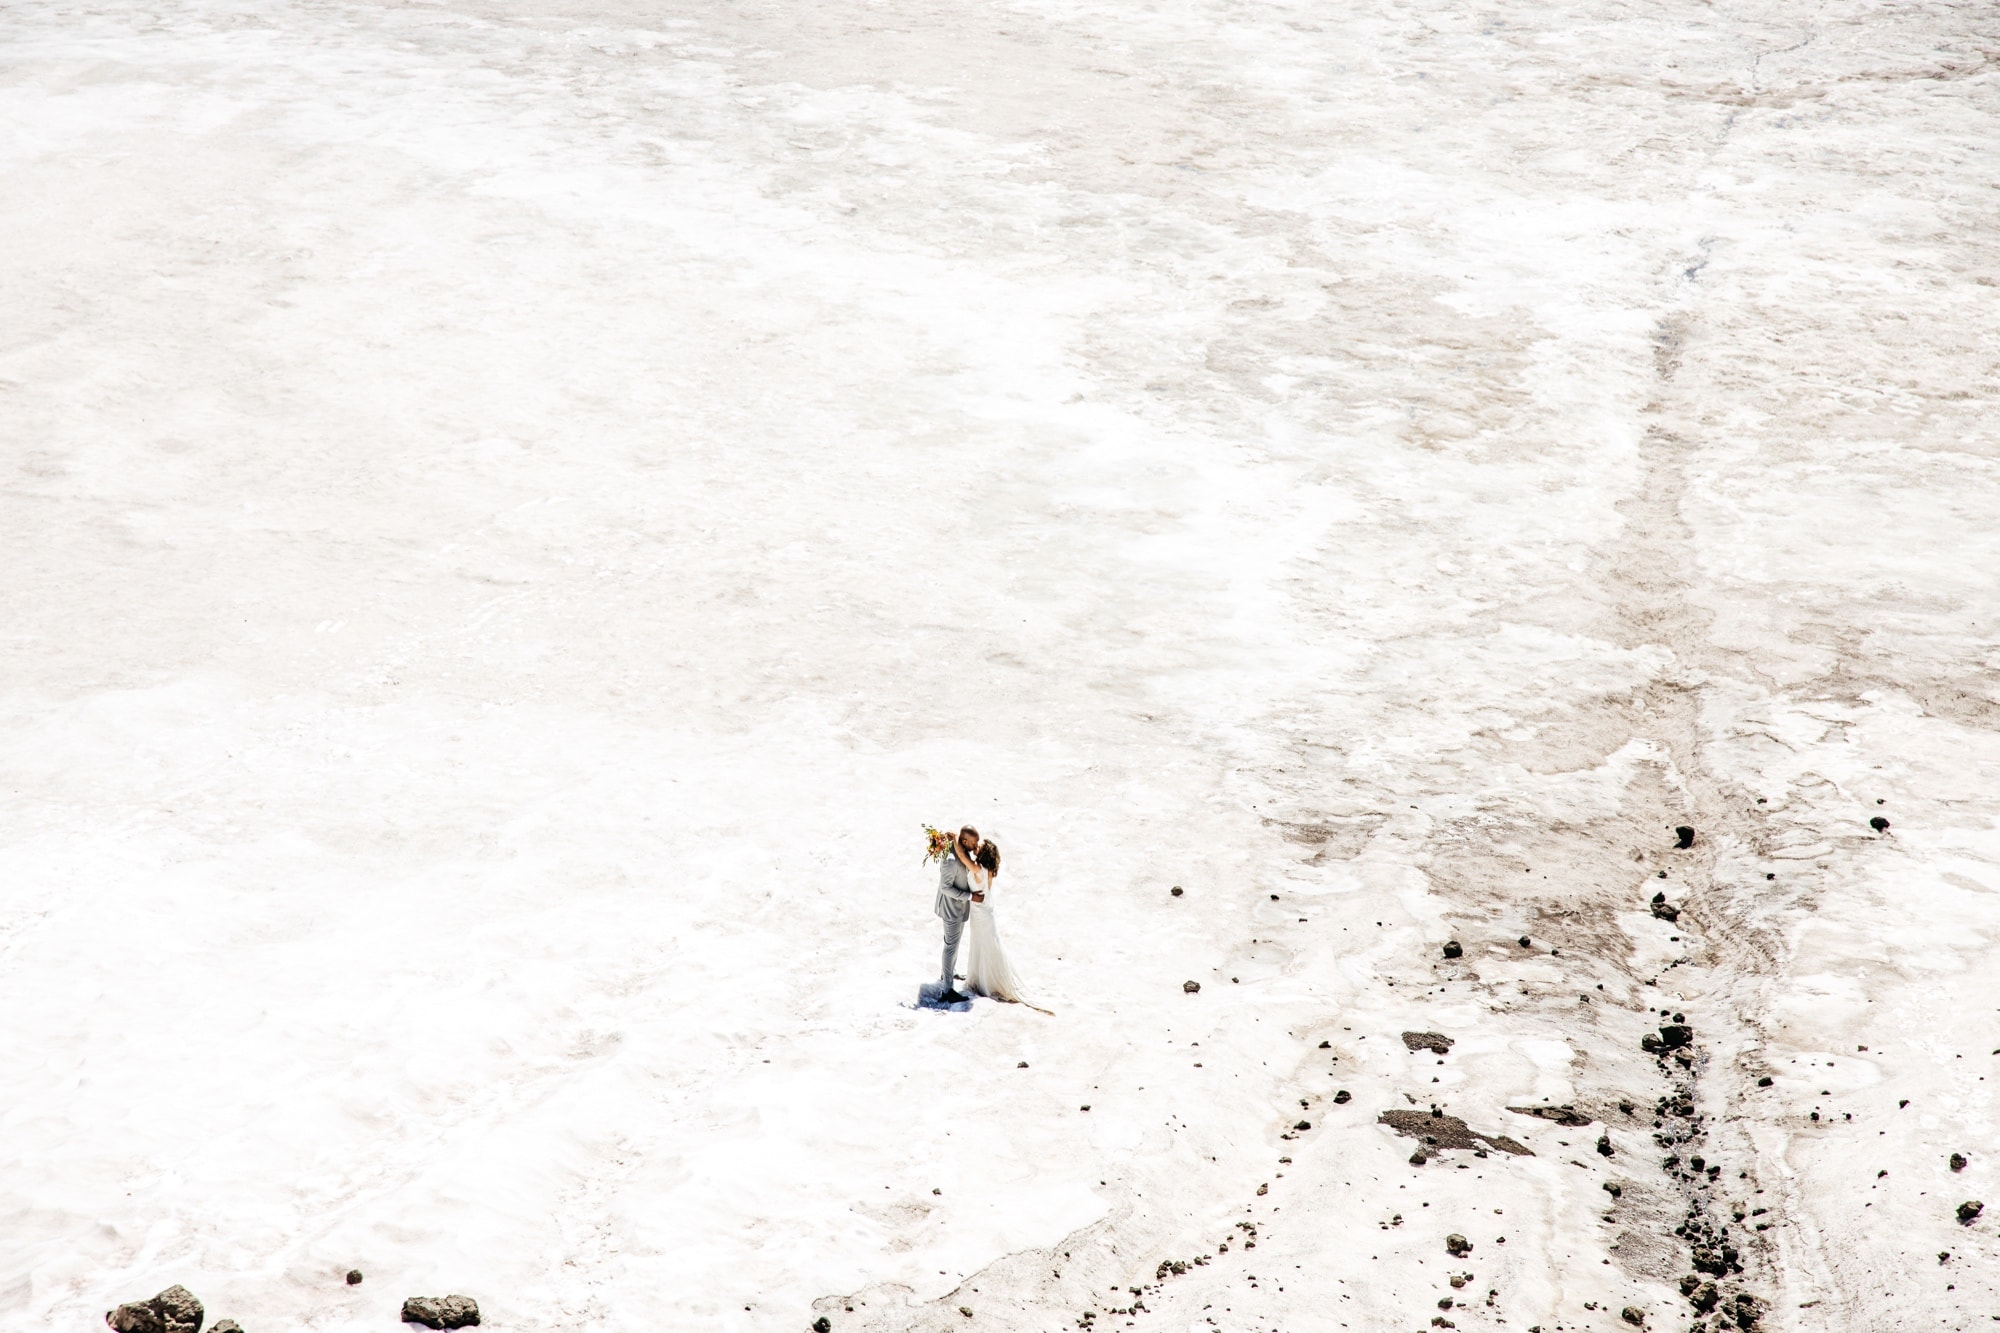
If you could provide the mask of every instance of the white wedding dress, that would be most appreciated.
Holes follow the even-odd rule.
[[[965,964],[965,992],[1008,1002],[1023,1002],[1022,986],[1001,945],[994,916],[994,897],[991,877],[983,868],[973,867],[968,874],[974,891],[984,895],[986,901],[971,903],[968,927],[969,949]]]

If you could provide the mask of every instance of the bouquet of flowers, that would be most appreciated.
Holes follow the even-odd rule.
[[[955,835],[938,829],[928,824],[923,824],[927,842],[925,862],[941,861],[944,856],[949,855],[955,839]]]

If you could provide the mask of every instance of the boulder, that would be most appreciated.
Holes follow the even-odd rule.
[[[1472,1251],[1473,1245],[1462,1234],[1452,1233],[1445,1239],[1445,1246],[1449,1254],[1455,1257],[1464,1257]]]
[[[416,1323],[432,1329],[449,1329],[480,1325],[480,1314],[476,1301],[464,1295],[449,1295],[441,1297],[408,1297],[403,1304],[401,1318],[405,1323]]]
[[[1463,948],[1459,941],[1452,940],[1446,942],[1442,947],[1442,956],[1447,959],[1456,959],[1461,957],[1463,953]]]
[[[1201,987],[1199,983],[1192,980],[1184,981],[1183,987],[1184,993],[1191,994],[1199,993]]]
[[[1675,828],[1677,846],[1682,849],[1692,848],[1695,840],[1696,830],[1690,826],[1682,825]]]
[[[184,1287],[175,1284],[146,1301],[123,1304],[107,1316],[107,1323],[119,1333],[199,1333],[205,1314],[202,1303]]]
[[[1957,1219],[1961,1225],[1970,1226],[1980,1215],[1983,1211],[1983,1203],[1976,1201],[1968,1201],[1960,1204],[1956,1211]]]

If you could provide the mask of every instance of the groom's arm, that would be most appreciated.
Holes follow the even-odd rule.
[[[965,881],[964,869],[954,856],[948,856],[941,861],[940,893],[959,901],[969,901],[972,896],[969,885]]]

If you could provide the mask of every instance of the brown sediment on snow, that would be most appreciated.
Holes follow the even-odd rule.
[[[1386,1124],[1400,1134],[1421,1140],[1427,1149],[1486,1149],[1517,1155],[1534,1155],[1530,1149],[1506,1136],[1484,1134],[1471,1130],[1461,1118],[1439,1113],[1397,1110],[1380,1113],[1379,1123]]]

